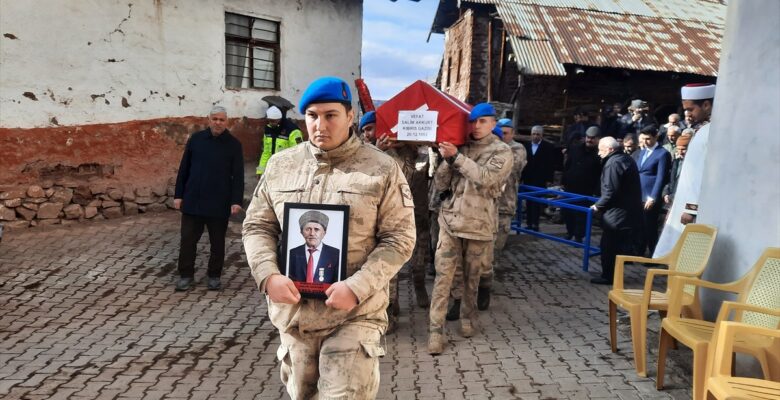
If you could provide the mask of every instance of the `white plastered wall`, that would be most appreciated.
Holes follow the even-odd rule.
[[[766,247],[780,245],[780,135],[778,131],[780,111],[780,33],[777,28],[777,19],[780,14],[780,2],[773,0],[729,1],[726,27],[705,170],[700,199],[700,222],[716,225],[720,231],[704,279],[719,282],[733,281],[744,275],[752,266]],[[706,314],[713,319],[724,296],[714,292],[704,291],[703,298]]]
[[[267,95],[281,95],[296,103],[308,84],[321,75],[339,76],[352,84],[360,75],[362,23],[362,1],[358,0],[83,0],[76,1],[40,0],[31,1],[0,0],[0,67],[0,128],[24,128],[118,122],[158,118],[205,115],[214,102],[227,106],[230,116],[263,117],[265,104],[260,99]],[[225,56],[224,15],[227,11],[281,22],[281,90],[225,90]]]

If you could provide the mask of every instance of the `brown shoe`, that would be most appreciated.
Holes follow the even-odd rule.
[[[428,350],[429,354],[433,355],[437,355],[442,353],[444,348],[443,337],[441,333],[431,332],[433,333],[429,333],[428,346]]]
[[[461,322],[461,335],[465,338],[469,338],[473,336],[474,336],[475,332],[470,320],[466,319],[462,319]]]

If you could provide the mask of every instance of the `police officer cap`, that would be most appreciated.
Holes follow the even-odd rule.
[[[299,110],[304,115],[309,105],[316,103],[321,103],[336,102],[344,104],[351,104],[352,98],[350,89],[346,82],[339,78],[333,77],[322,77],[311,83],[305,91],[300,100],[300,105]]]
[[[360,119],[359,126],[359,130],[362,130],[364,126],[365,126],[372,123],[376,123],[376,116],[375,111],[370,111],[363,115],[364,116]]]
[[[503,132],[501,129],[497,124],[493,129],[492,132],[494,134],[500,138],[503,139],[504,135],[503,136]]]
[[[327,230],[329,219],[324,213],[317,211],[312,210],[305,212],[299,219],[299,223],[301,231],[307,223],[314,222],[320,224],[324,230]]]
[[[493,106],[488,103],[478,103],[471,111],[469,117],[469,122],[472,122],[481,117],[487,116],[491,116],[495,117],[496,112]]]
[[[501,128],[505,127],[512,128],[513,128],[512,120],[508,118],[502,118],[497,121],[497,126]]]

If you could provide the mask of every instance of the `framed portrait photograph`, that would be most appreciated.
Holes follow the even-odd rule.
[[[349,206],[345,205],[311,204],[307,203],[284,203],[284,225],[282,229],[282,239],[280,271],[292,280],[303,297],[318,298],[326,298],[325,292],[333,283],[346,279],[347,241],[348,236]]]

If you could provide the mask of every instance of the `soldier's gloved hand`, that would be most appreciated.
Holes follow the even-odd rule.
[[[270,300],[276,303],[296,304],[300,301],[301,297],[299,292],[291,279],[283,275],[271,275],[266,280],[266,291],[269,296]]]
[[[358,303],[358,299],[354,293],[345,282],[341,281],[335,283],[328,288],[325,293],[328,297],[325,303],[327,306],[346,311],[351,311]]]

